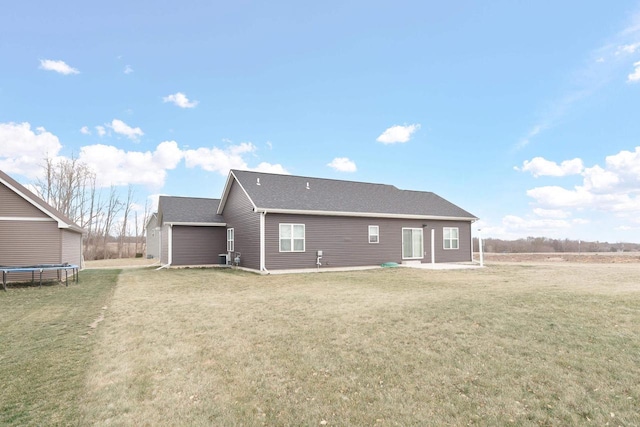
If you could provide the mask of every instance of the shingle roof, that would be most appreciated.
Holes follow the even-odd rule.
[[[395,216],[409,216],[455,218],[473,220],[478,218],[468,212],[432,192],[402,190],[390,185],[276,174],[235,170],[231,170],[232,174],[243,187],[255,205],[257,209],[295,211],[304,211],[358,214],[375,214]]]
[[[79,226],[72,220],[39,197],[5,173],[0,170],[0,181],[5,183],[20,193],[21,197],[34,205],[50,217],[58,222],[60,227],[69,229],[79,233],[84,233],[87,231]]]
[[[158,210],[159,220],[164,223],[225,223],[224,218],[216,213],[219,205],[220,199],[200,198],[189,197],[159,196]]]

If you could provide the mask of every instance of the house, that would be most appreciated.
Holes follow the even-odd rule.
[[[222,216],[218,214],[219,200],[203,198],[159,196],[157,223],[161,229],[160,246],[160,260],[163,265],[181,266],[186,265],[201,265],[218,264],[220,254],[226,254],[226,224]]]
[[[161,237],[160,228],[158,224],[158,214],[153,212],[150,216],[145,226],[146,240],[145,250],[146,258],[151,259],[158,259],[160,254]]]
[[[471,224],[478,218],[432,192],[402,190],[389,185],[234,170],[229,174],[220,200],[165,197],[160,199],[158,217],[162,230],[162,263],[168,265],[202,264],[205,251],[207,261],[215,262],[216,255],[225,254],[239,266],[262,272],[273,270],[315,268],[368,266],[391,262],[463,262],[472,260]]]
[[[0,266],[26,266],[48,264],[62,264],[67,263],[82,266],[82,237],[84,230],[68,218],[5,173],[0,170]],[[12,279],[17,280],[23,279],[17,275]],[[28,280],[32,279],[29,273]],[[47,278],[52,277],[52,272]]]

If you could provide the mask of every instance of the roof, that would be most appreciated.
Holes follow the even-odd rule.
[[[156,212],[150,214],[148,219],[145,224],[145,228],[148,228],[151,223],[154,222],[154,227],[156,227],[158,222],[158,213]]]
[[[217,214],[220,199],[168,196],[160,196],[158,206],[158,216],[159,224],[166,223],[180,225],[225,225],[226,223],[223,217]]]
[[[236,170],[231,170],[218,212],[222,211],[232,183],[234,179],[239,183],[253,204],[256,211],[326,215],[373,216],[408,218],[477,220],[475,216],[434,193],[430,192],[403,190],[391,185],[337,180]]]
[[[58,222],[58,227],[68,229],[80,233],[85,233],[86,231],[65,215],[56,209],[5,173],[0,170],[0,182],[6,186],[28,202],[44,213],[52,219]]]

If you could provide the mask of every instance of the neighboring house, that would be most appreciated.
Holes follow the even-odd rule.
[[[179,265],[202,264],[202,257],[192,258],[195,254],[190,242],[198,241],[199,251],[209,248],[208,259],[214,262],[216,252],[228,254],[230,260],[239,260],[239,266],[265,272],[270,270],[380,265],[385,262],[463,262],[472,260],[471,224],[478,218],[431,192],[407,191],[388,185],[233,170],[229,174],[221,199],[161,198],[158,214],[159,223],[163,226],[162,264]],[[180,246],[175,242],[177,226],[206,227],[211,238],[194,231],[190,238],[182,238]],[[191,218],[193,200],[198,200],[203,211]],[[207,212],[215,204],[217,211]],[[211,204],[207,209],[205,199]]]
[[[219,264],[220,254],[226,254],[226,224],[222,216],[217,214],[219,199],[159,196],[157,223],[161,228],[160,249],[160,260],[163,265],[202,265]]]
[[[0,170],[0,266],[24,266],[48,264],[62,264],[67,263],[82,266],[82,235],[85,231],[68,218],[6,174]]]
[[[160,256],[161,241],[161,237],[160,228],[158,224],[158,217],[157,213],[153,213],[150,217],[145,226],[146,237],[146,241],[145,250],[146,258],[151,259],[158,259]]]

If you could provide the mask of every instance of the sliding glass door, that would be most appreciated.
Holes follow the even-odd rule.
[[[423,228],[402,228],[402,255],[403,259],[422,259],[424,250],[423,239]]]

